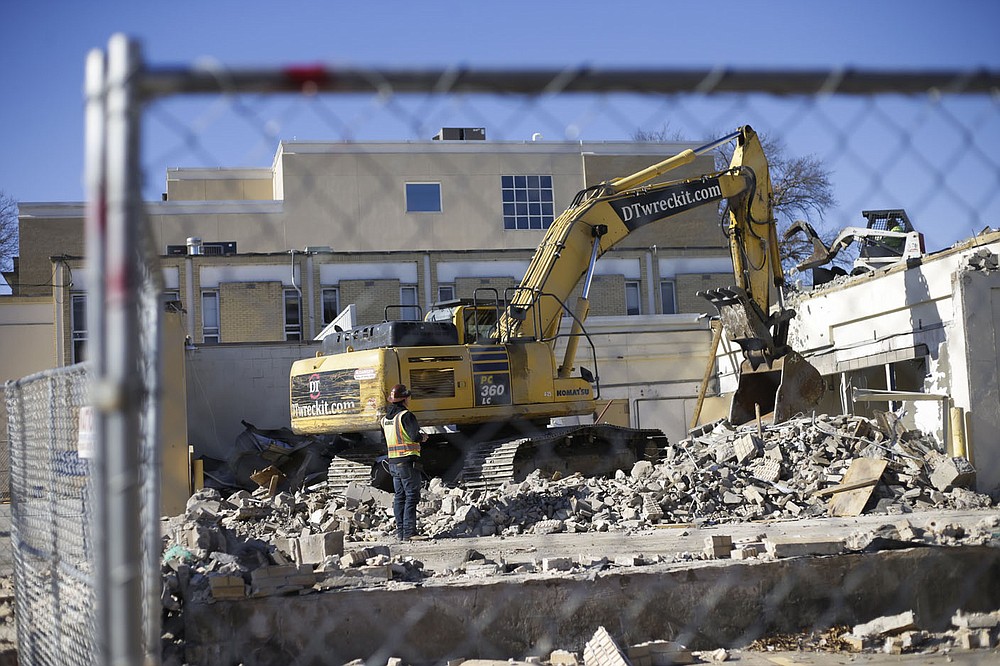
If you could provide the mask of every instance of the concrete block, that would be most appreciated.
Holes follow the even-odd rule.
[[[642,511],[646,518],[651,521],[659,521],[664,515],[664,513],[658,502],[651,495],[643,495],[643,502]]]
[[[758,506],[763,505],[765,500],[764,496],[755,486],[747,486],[742,492],[744,499]]]
[[[915,527],[907,521],[905,520],[896,524],[896,528],[900,539],[906,541],[914,541],[919,539],[923,534],[923,530]]]
[[[883,636],[897,634],[918,628],[917,618],[913,611],[907,611],[897,615],[880,617],[866,623],[855,626],[852,631],[853,636]]]
[[[369,565],[367,566],[359,567],[359,572],[364,576],[368,578],[373,578],[387,581],[392,579],[392,570],[390,565]]]
[[[691,664],[699,662],[684,645],[670,641],[660,640],[642,643],[628,648],[627,655],[630,662],[635,666],[642,664],[646,666],[668,666],[678,664]]]
[[[640,566],[643,564],[643,560],[642,555],[631,553],[629,554],[620,554],[615,556],[614,564],[617,566],[625,566],[629,567]]]
[[[532,533],[537,534],[552,534],[564,531],[564,523],[560,520],[543,520],[536,523],[532,529]]]
[[[295,560],[299,563],[319,564],[328,557],[342,555],[344,550],[344,533],[340,531],[332,531],[318,534],[303,536],[298,539],[298,556]]]
[[[604,627],[600,626],[592,637],[586,644],[584,650],[584,663],[588,666],[629,666],[629,663],[613,639]]]
[[[780,445],[776,442],[765,444],[764,455],[766,457],[780,462],[784,460],[784,455]]]
[[[975,487],[976,471],[969,461],[961,457],[943,458],[935,468],[930,478],[931,483],[934,487],[943,492],[955,487],[968,488]]]
[[[712,535],[705,537],[705,546],[715,548],[723,547],[730,548],[732,547],[732,535]]]
[[[363,550],[358,550],[345,553],[340,560],[340,564],[342,568],[356,567],[364,563],[367,558]]]
[[[496,563],[469,563],[464,566],[466,574],[475,577],[483,577],[499,575],[500,571],[500,566]]]
[[[873,638],[869,636],[858,636],[847,634],[841,637],[848,645],[851,651],[856,652],[861,652],[866,650],[870,650],[874,648],[875,642]]]
[[[729,535],[713,535],[705,538],[704,543],[705,543],[704,552],[706,556],[717,558],[728,558],[732,550],[732,537]]]
[[[246,597],[246,587],[244,579],[240,576],[214,574],[210,574],[208,578],[211,594],[214,599],[237,599]]]
[[[566,650],[558,649],[551,652],[548,662],[552,666],[580,666],[580,663],[576,654]]]
[[[350,481],[345,489],[344,494],[345,502],[348,508],[352,509],[356,508],[363,502],[372,498],[371,489],[369,486],[361,484],[355,481]]]
[[[732,559],[742,560],[754,558],[758,557],[766,552],[766,548],[763,542],[757,542],[759,543],[741,544],[736,545],[729,554]]]
[[[261,567],[251,572],[251,582],[254,583],[264,581],[270,579],[282,579],[300,574],[300,567],[297,565],[281,565],[275,566]]]
[[[770,537],[765,540],[765,545],[769,554],[774,558],[787,557],[831,555],[840,553],[844,548],[844,542],[840,539],[829,539],[798,537]]]
[[[733,441],[733,446],[734,454],[738,463],[742,464],[757,457],[763,449],[763,441],[752,433],[748,433]]]
[[[781,471],[781,467],[778,461],[771,459],[761,459],[754,462],[750,470],[751,475],[755,478],[770,483],[774,483],[780,479]]]
[[[572,569],[573,565],[572,559],[568,557],[557,557],[553,558],[542,558],[542,571],[567,571]]]
[[[887,654],[900,655],[904,653],[903,640],[901,636],[888,636],[885,640],[883,651]]]
[[[952,624],[957,628],[980,629],[993,629],[1000,625],[1000,611],[996,611],[989,613],[964,613],[958,610],[952,619]]]
[[[958,647],[965,650],[991,649],[996,645],[992,633],[989,629],[971,629],[963,628],[955,631],[953,635],[955,643]]]

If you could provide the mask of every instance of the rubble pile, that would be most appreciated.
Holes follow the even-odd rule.
[[[827,498],[819,492],[841,483],[852,462],[858,458],[884,459],[887,463],[870,503],[872,512],[902,514],[925,508],[954,509],[986,508],[993,504],[988,496],[969,491],[976,473],[965,459],[949,457],[939,452],[937,442],[917,431],[887,432],[869,419],[851,416],[821,416],[788,421],[777,426],[733,428],[723,421],[665,449],[657,462],[644,461],[610,479],[580,477],[546,478],[537,473],[520,483],[508,483],[493,491],[450,489],[433,481],[421,504],[421,525],[428,536],[479,536],[555,532],[606,531],[612,529],[635,529],[659,523],[711,523],[818,516],[827,513]]]
[[[640,461],[627,473],[619,470],[613,478],[544,477],[537,471],[521,482],[508,482],[493,490],[450,488],[433,478],[421,496],[419,526],[423,536],[430,538],[649,529],[658,524],[711,524],[766,519],[787,519],[825,514],[828,499],[819,492],[841,483],[852,462],[860,458],[884,460],[886,466],[866,503],[874,513],[901,514],[924,508],[962,509],[991,507],[990,498],[962,487],[974,481],[974,472],[965,460],[939,454],[936,443],[918,432],[888,432],[866,418],[818,416],[762,428],[734,428],[721,421],[666,449],[658,462]],[[185,514],[165,520],[164,569],[171,595],[191,585],[225,596],[227,584],[240,594],[240,577],[254,595],[277,594],[313,586],[319,573],[332,586],[364,584],[373,580],[418,580],[427,574],[420,563],[389,558],[389,553],[347,548],[350,544],[391,542],[395,531],[389,494],[353,483],[342,496],[321,488],[271,495],[268,488],[237,492],[224,499],[216,489],[203,489],[190,498]],[[917,529],[904,521],[893,527],[893,539],[907,541],[965,541],[977,535],[959,534],[945,526]],[[763,553],[763,544],[721,543],[706,545],[706,557],[753,557]],[[254,580],[252,572],[263,567],[291,567],[267,582]],[[772,550],[800,548],[800,544],[768,543]],[[869,544],[853,543],[859,551]]]
[[[419,560],[396,553],[390,494],[356,483],[336,495],[323,484],[294,492],[277,492],[269,485],[223,497],[217,489],[202,489],[190,497],[184,514],[163,519],[163,644],[166,663],[179,660],[184,648],[182,615],[184,603],[312,593],[341,588],[409,587],[431,576],[472,577],[543,572],[550,576],[694,560],[792,557],[878,549],[891,542],[946,545],[996,542],[1000,533],[1000,515],[989,515],[972,529],[931,521],[918,528],[916,516],[896,516],[924,508],[961,509],[991,507],[990,498],[967,489],[976,474],[966,461],[943,455],[934,441],[917,432],[900,432],[859,417],[817,417],[790,421],[777,426],[734,428],[722,421],[668,447],[657,461],[642,461],[610,478],[546,477],[537,471],[526,479],[488,490],[452,488],[433,478],[422,494],[418,524],[422,538],[651,530],[658,524],[715,526],[702,552],[650,555],[619,553],[613,557],[586,556],[494,561],[470,549],[461,565],[436,572],[425,569]],[[787,519],[825,514],[829,496],[821,492],[841,485],[857,460],[879,460],[879,478],[870,485],[865,510],[894,515],[880,528],[856,533],[847,539],[768,536],[734,539],[719,528],[726,523],[766,519]],[[976,628],[965,643],[986,646],[988,634]],[[899,650],[926,643],[921,634],[912,634]],[[870,649],[872,638],[843,639],[860,643],[856,649]]]
[[[949,457],[939,452],[937,442],[919,432],[881,428],[871,419],[853,416],[820,416],[789,421],[776,426],[734,428],[722,421],[666,448],[657,462],[640,461],[627,473],[619,470],[613,478],[545,477],[537,471],[521,482],[507,482],[495,489],[450,488],[433,478],[422,493],[418,522],[422,534],[432,538],[644,529],[659,524],[711,524],[818,516],[827,513],[828,491],[842,483],[851,463],[861,458],[884,460],[885,465],[867,503],[868,512],[898,515],[921,509],[971,509],[991,507],[991,498],[968,489],[976,473],[965,459]],[[193,551],[223,552],[234,560],[215,563],[222,570],[228,564],[249,569],[274,559],[278,565],[303,559],[296,549],[307,549],[314,564],[338,549],[336,545],[316,542],[325,534],[340,532],[344,541],[383,542],[394,534],[390,494],[352,483],[344,495],[335,495],[322,488],[270,496],[266,488],[236,492],[224,500],[216,490],[205,489],[190,499],[185,515],[170,519],[163,533],[177,537],[171,543]]]

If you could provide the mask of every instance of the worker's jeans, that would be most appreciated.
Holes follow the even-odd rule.
[[[398,459],[389,458],[390,472],[392,476],[395,495],[393,508],[397,529],[397,536],[401,539],[408,539],[416,534],[416,509],[419,502],[422,477],[418,461],[413,457],[405,457]]]

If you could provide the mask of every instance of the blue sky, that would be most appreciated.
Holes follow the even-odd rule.
[[[597,67],[754,67],[983,68],[1000,69],[1000,2],[960,0],[942,1],[913,0],[812,2],[805,1],[619,2],[472,1],[378,2],[218,0],[157,3],[138,0],[7,0],[0,28],[0,51],[4,96],[0,109],[0,189],[20,202],[82,201],[84,60],[89,49],[105,48],[112,33],[124,32],[140,40],[147,63],[189,64],[208,55],[227,65],[273,65],[300,62],[348,63],[356,65],[417,66],[478,65],[496,67],[550,67],[588,64]],[[958,224],[952,236],[939,231],[931,250],[968,235],[965,226]],[[260,160],[259,166],[270,166],[270,152]]]

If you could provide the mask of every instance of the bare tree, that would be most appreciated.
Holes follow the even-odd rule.
[[[679,142],[686,141],[681,132],[674,130],[670,130],[669,123],[664,123],[662,127],[658,130],[649,130],[637,129],[632,136],[632,140],[638,142]]]
[[[0,190],[0,270],[7,271],[12,269],[12,258],[18,254],[18,211],[16,199]]]

